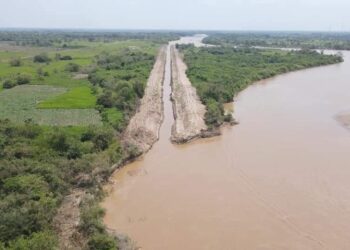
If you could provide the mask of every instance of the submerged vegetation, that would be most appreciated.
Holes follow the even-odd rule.
[[[316,66],[331,64],[340,62],[344,59],[337,55],[324,55],[315,51],[307,50],[293,51],[271,50],[265,50],[250,48],[216,47],[195,48],[193,45],[182,45],[178,46],[184,54],[185,61],[188,66],[187,74],[198,93],[202,101],[207,107],[206,122],[209,127],[214,127],[219,125],[229,118],[224,116],[223,103],[231,102],[234,96],[253,82],[280,74],[288,72]]]

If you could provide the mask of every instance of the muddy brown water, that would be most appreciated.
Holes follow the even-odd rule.
[[[127,234],[145,250],[210,249],[221,250],[244,249],[350,249],[350,134],[334,118],[338,113],[350,111],[350,52],[344,52],[345,63],[306,70],[287,74],[252,85],[235,98],[234,115],[240,125],[223,129],[223,136],[201,140],[181,146],[172,145],[169,140],[173,122],[172,109],[169,99],[170,91],[170,68],[168,60],[164,91],[165,119],[160,132],[160,140],[143,158],[123,168],[113,176],[114,183],[110,194],[102,205],[107,209],[104,221],[107,226]]]

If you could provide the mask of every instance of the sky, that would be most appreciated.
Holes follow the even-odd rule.
[[[1,11],[0,18],[0,28],[39,28],[102,29],[151,29],[174,30],[259,30],[328,31],[350,31],[350,0],[0,0]]]

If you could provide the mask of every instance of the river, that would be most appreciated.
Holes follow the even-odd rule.
[[[223,128],[222,136],[209,139],[203,139],[181,146],[171,144],[169,139],[173,122],[172,106],[170,100],[170,64],[168,56],[164,86],[164,120],[160,133],[160,139],[145,156],[115,173],[110,194],[103,203],[106,213],[104,221],[108,227],[127,234],[144,250],[211,249],[215,250],[250,249],[350,249],[350,133],[334,119],[337,114],[350,111],[350,52],[344,52],[345,62],[341,64],[310,69],[287,74],[256,83],[240,93],[235,99],[234,116],[240,125]]]

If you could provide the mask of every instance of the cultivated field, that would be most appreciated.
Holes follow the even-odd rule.
[[[102,125],[101,118],[97,110],[93,109],[37,109],[38,104],[51,98],[57,98],[57,96],[70,94],[68,93],[66,88],[41,85],[21,85],[23,86],[18,86],[11,89],[2,91],[0,94],[0,115],[1,119],[9,119],[12,121],[22,123],[27,120],[31,119],[32,121],[41,125],[57,125],[61,126],[74,125]]]

